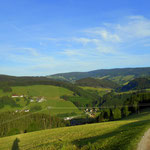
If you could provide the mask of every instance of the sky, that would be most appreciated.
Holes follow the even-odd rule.
[[[42,76],[66,72],[87,71],[99,69],[121,68],[132,67],[150,67],[150,1],[148,0],[127,0],[123,1],[119,0],[12,0],[0,0],[0,74],[3,74],[19,76]]]

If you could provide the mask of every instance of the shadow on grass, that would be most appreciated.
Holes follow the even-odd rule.
[[[18,143],[21,141],[17,138],[16,138],[13,143],[11,150],[20,150],[19,147]]]
[[[97,136],[86,138],[81,139],[73,141],[73,145],[74,143],[79,149],[83,148],[84,149],[98,149],[115,150],[125,150],[129,146],[132,141],[134,146],[134,139],[141,133],[145,130],[147,124],[150,124],[150,120],[142,120],[144,121],[139,121],[127,124],[120,127],[112,132],[104,134],[104,135]],[[106,146],[101,147],[102,142],[106,142],[104,141],[108,138],[112,138],[109,142],[109,144],[104,145]]]
[[[150,114],[150,111],[146,111],[146,110],[149,110],[149,109],[146,109],[146,110],[145,109],[140,112],[139,114],[137,115],[137,113],[129,115],[128,117],[126,117],[120,120],[131,120],[132,118],[133,120],[138,120],[139,118],[143,118],[146,117],[146,115]],[[144,110],[145,110],[145,111]],[[144,120],[144,119],[143,119]]]

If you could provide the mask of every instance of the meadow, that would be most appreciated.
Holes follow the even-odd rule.
[[[140,114],[137,114],[130,116],[124,120],[108,122],[92,124],[76,126],[69,127],[65,127],[54,129],[45,130],[29,133],[12,136],[1,138],[0,139],[0,150],[6,150],[11,149],[12,146],[15,139],[18,138],[20,142],[19,143],[19,148],[22,150],[32,149],[37,150],[54,150],[58,149],[65,150],[79,150],[77,149],[86,150],[136,150],[138,142],[139,142],[145,131],[149,128],[150,128],[150,110],[146,110]]]
[[[9,106],[5,106],[4,108],[0,109],[0,112],[9,111],[13,110],[14,111],[17,109],[29,109],[33,106],[35,105],[39,105],[43,108],[42,109],[40,112],[48,113],[52,115],[58,115],[62,114],[67,115],[72,114],[79,115],[82,113],[72,102],[61,99],[60,96],[65,95],[73,95],[73,92],[67,89],[60,87],[48,85],[35,85],[31,86],[18,86],[12,87],[12,92],[8,93],[4,93],[1,89],[0,92],[0,96],[4,96],[9,95],[7,96],[18,95],[24,95],[28,97],[44,97],[45,101],[39,103],[37,102],[30,102],[27,106],[26,104],[27,102],[23,99],[25,98],[18,98],[21,100],[17,102],[21,107],[15,108],[13,108]]]
[[[105,88],[95,87],[81,86],[79,86],[85,90],[92,90],[97,91],[100,96],[102,96],[108,93],[109,92],[111,92],[111,89],[109,88]]]

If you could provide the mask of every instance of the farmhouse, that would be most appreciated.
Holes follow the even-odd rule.
[[[43,97],[35,99],[38,101],[36,102],[42,102],[46,99]]]
[[[22,95],[12,95],[12,98],[16,98],[20,97],[21,98],[25,96]]]
[[[23,111],[25,112],[29,112],[31,110],[27,109],[25,110]]]
[[[30,102],[34,102],[34,100],[32,99],[30,99]]]
[[[64,119],[65,121],[67,120],[71,120],[75,117],[65,117]]]

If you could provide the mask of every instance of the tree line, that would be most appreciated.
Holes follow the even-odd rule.
[[[0,109],[4,107],[6,105],[8,105],[12,107],[20,107],[20,105],[16,103],[16,102],[13,98],[6,96],[2,96],[4,97],[0,97]]]
[[[58,118],[58,117],[45,114],[35,113],[23,113],[25,112],[20,113],[8,112],[4,112],[0,114],[0,137],[8,136],[17,134],[24,133],[41,130],[45,129],[49,129],[52,128],[68,126],[70,124],[68,121],[64,121],[63,119]]]
[[[100,114],[97,118],[98,123],[99,122],[104,121],[116,120],[129,116],[131,114],[136,113],[140,113],[141,110],[146,108],[150,108],[150,92],[146,92],[146,90],[140,90],[142,91],[132,92],[134,93],[123,94],[115,95],[116,102],[117,101],[121,101],[122,99],[123,103],[122,104],[114,105],[111,104],[110,107],[108,104],[103,106],[101,104],[100,109]],[[103,100],[107,101],[109,100],[105,98],[111,98],[112,95],[108,94],[106,97],[106,94],[103,98]],[[111,99],[110,100],[111,102]]]

